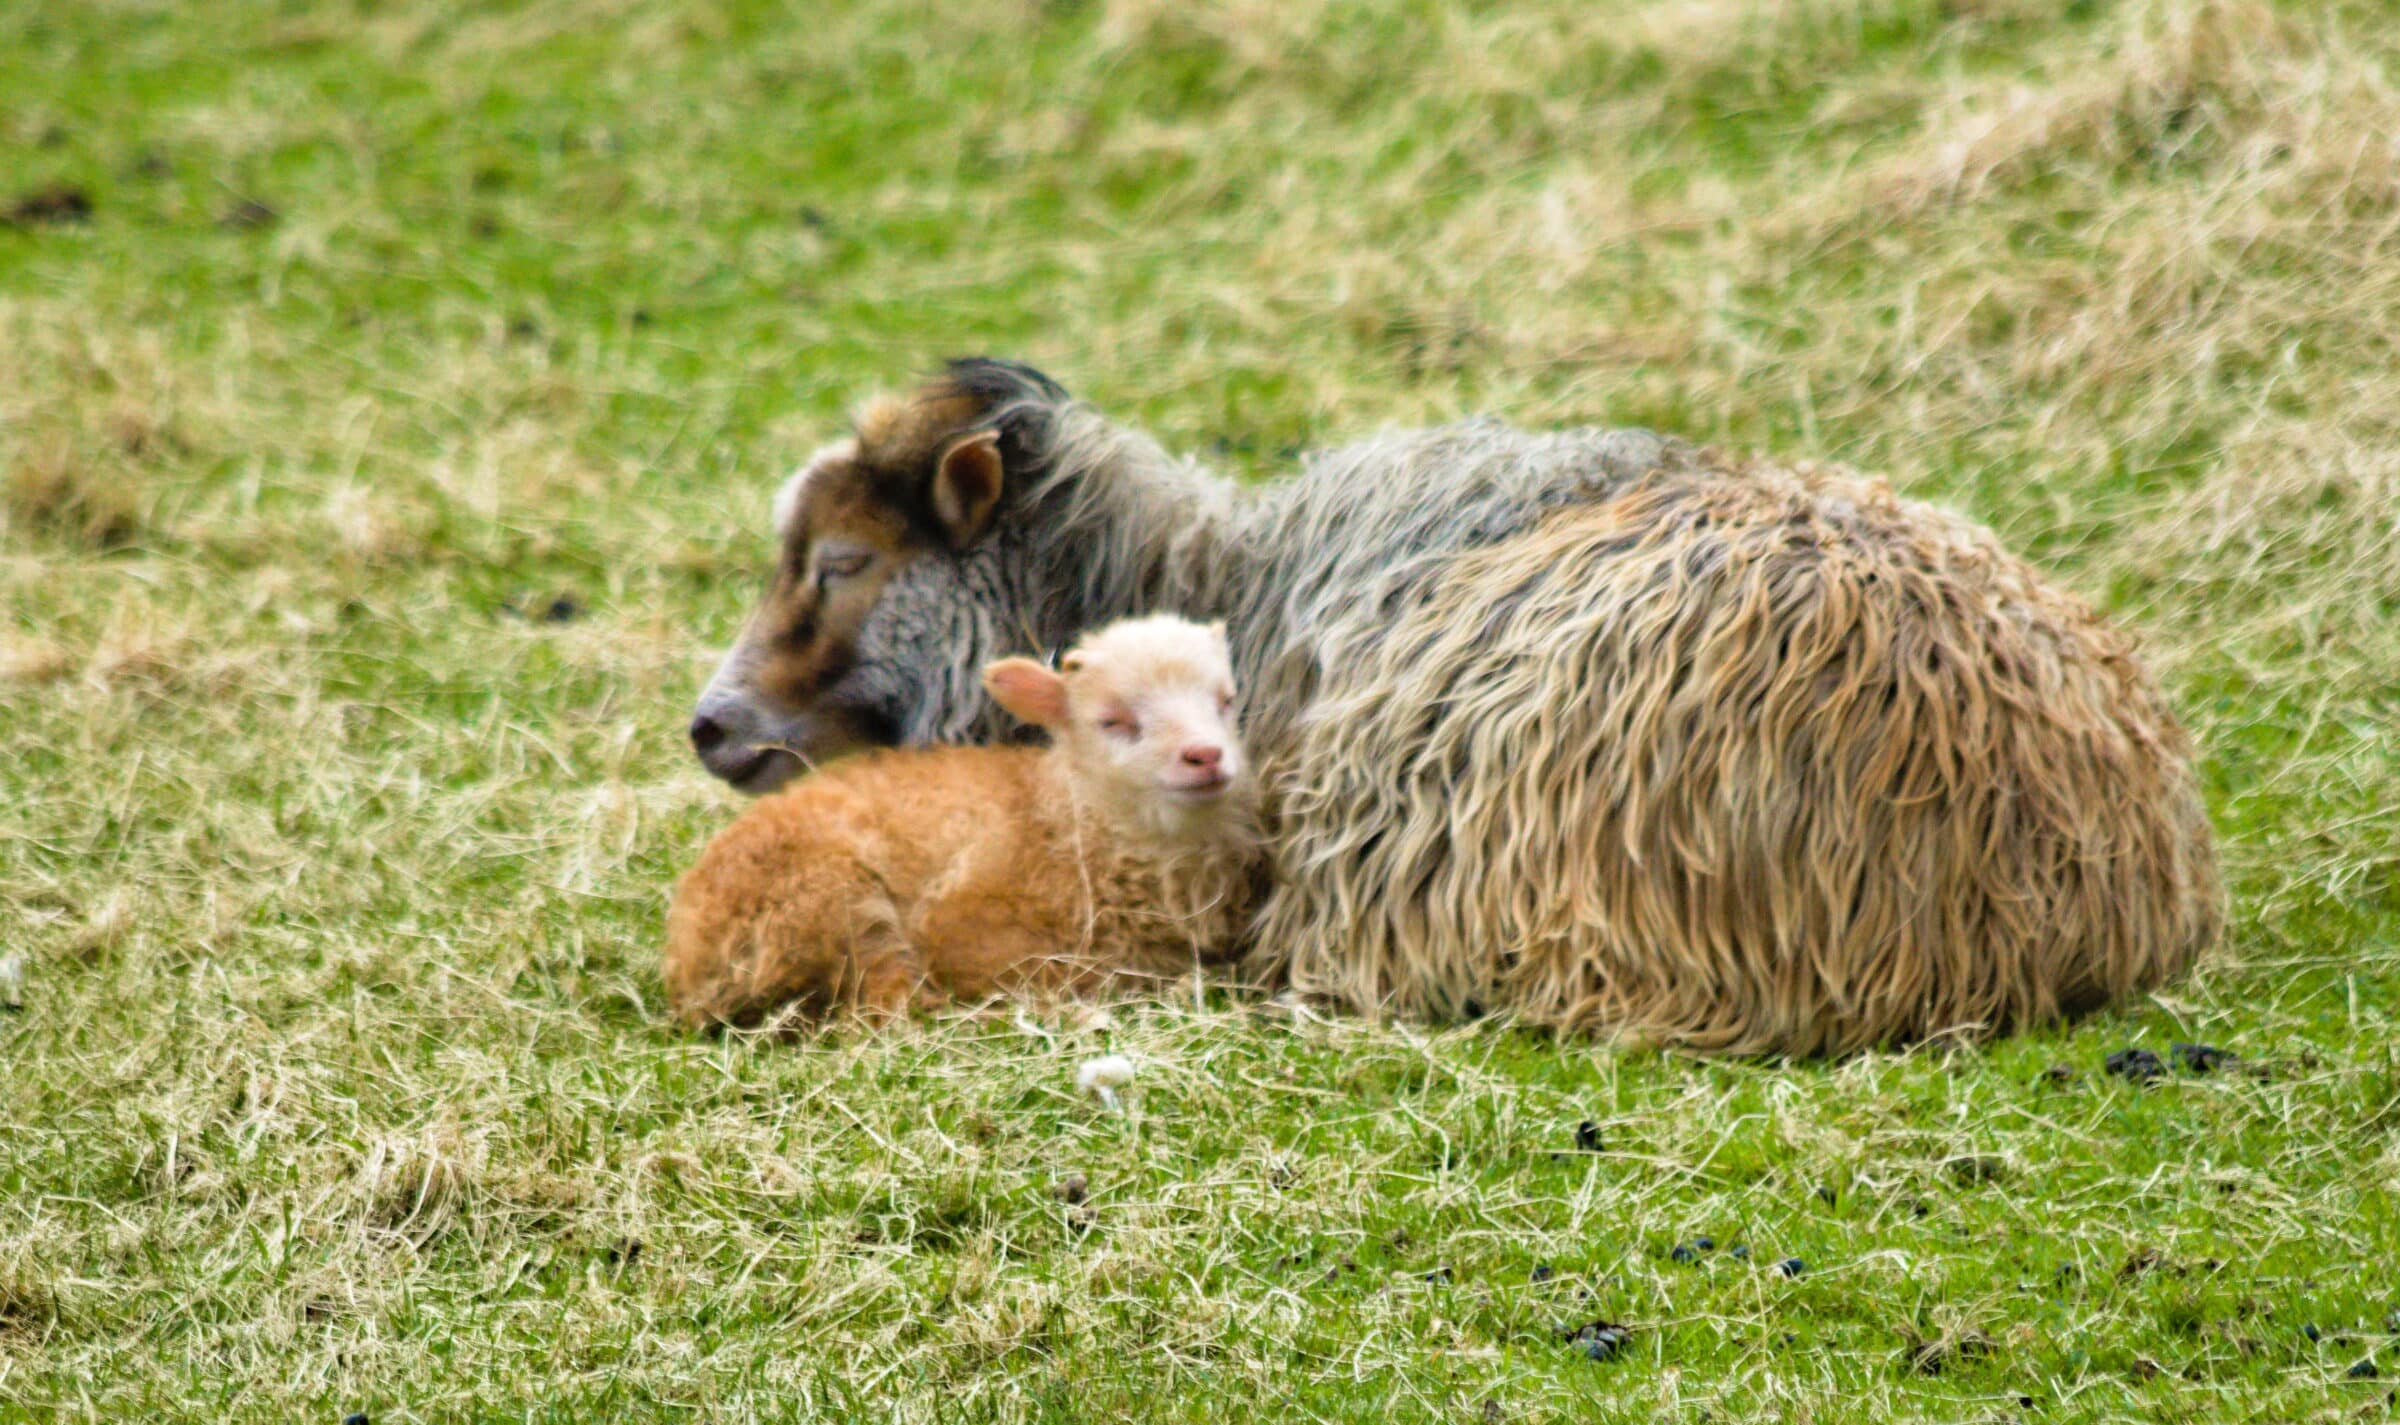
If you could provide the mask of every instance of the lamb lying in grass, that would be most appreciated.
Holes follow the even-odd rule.
[[[685,1024],[754,1024],[785,1010],[878,1017],[1005,994],[1061,995],[1161,982],[1237,953],[1262,863],[1252,784],[1230,719],[1234,689],[1223,628],[1158,617],[1119,622],[1083,640],[1052,670],[1023,657],[986,667],[983,683],[1008,712],[1049,732],[1051,747],[961,747],[875,753],[829,767],[754,805],[715,838],[678,888],[668,922],[665,980],[672,1009]]]

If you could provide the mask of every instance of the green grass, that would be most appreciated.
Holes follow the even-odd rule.
[[[2245,0],[1623,0],[1487,3],[1219,0],[494,5],[31,2],[0,7],[0,213],[71,189],[89,217],[0,221],[0,933],[29,966],[22,1011],[0,1014],[0,1419],[470,1419],[2209,1421],[2384,1418],[2400,1354],[2400,257],[2400,11]],[[1640,422],[1782,456],[1847,460],[1976,514],[2136,629],[2200,742],[2234,896],[2229,941],[2197,976],[2119,1014],[1986,1047],[1778,1067],[1625,1053],[1492,1027],[1371,1026],[1219,999],[1120,1009],[1112,1026],[974,1018],[799,1044],[694,1041],[663,1023],[655,963],[666,887],[733,807],[681,747],[682,718],[765,565],[767,492],[853,401],[950,353],[1022,354],[1170,442],[1263,477],[1301,446],[1488,409],[1529,424]],[[2110,1049],[2217,1042],[2260,1071],[2127,1084],[2099,1072]],[[1107,1045],[1145,1064],[1123,1117],[1077,1098],[1074,1066]],[[1619,1359],[1589,1362],[1556,1333],[1599,1318],[1633,1327]],[[579,618],[518,618],[563,593]]]

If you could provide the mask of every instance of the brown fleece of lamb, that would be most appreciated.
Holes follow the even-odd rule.
[[[1247,771],[1218,800],[1178,804],[1150,783],[1108,771],[1101,735],[1060,721],[1052,748],[990,747],[878,752],[831,766],[755,803],[713,841],[679,886],[669,915],[664,977],[672,1010],[685,1024],[756,1024],[787,1008],[821,1017],[854,1011],[872,1018],[1003,995],[1036,997],[1151,988],[1232,956],[1254,905],[1261,862]],[[1221,631],[1188,629],[1209,644],[1196,666],[1156,632],[1162,620],[1116,626],[1111,667],[1077,671],[1078,654],[1069,654],[1064,680],[1041,673],[1084,718],[1092,705],[1115,704],[1128,685],[1230,694]],[[1229,767],[1239,760],[1229,727],[1203,711],[1197,735],[1222,736]],[[1119,751],[1131,767],[1148,768],[1146,748]],[[1168,753],[1184,734],[1167,729]]]

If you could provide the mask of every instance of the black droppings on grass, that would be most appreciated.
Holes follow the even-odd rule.
[[[1574,1134],[1575,1147],[1578,1151],[1588,1153],[1597,1153],[1603,1150],[1603,1138],[1599,1127],[1596,1122],[1588,1119],[1577,1123]]]
[[[1549,1264],[1537,1264],[1532,1270],[1530,1277],[1531,1282],[1538,1284],[1545,1283],[1553,1279],[1555,1275],[1554,1269]]]
[[[1670,1259],[1678,1263],[1688,1264],[1698,1261],[1700,1254],[1700,1249],[1692,1243],[1680,1243],[1673,1247],[1669,1253]]]
[[[2321,1330],[2314,1322],[2302,1326],[2301,1330],[2304,1337],[2312,1343],[2320,1342],[2322,1335]]]
[[[94,203],[88,191],[72,184],[56,184],[28,191],[0,211],[0,225],[26,226],[81,224],[89,222],[94,210]]]
[[[2188,1071],[2198,1074],[2211,1074],[2222,1068],[2241,1062],[2239,1055],[2212,1045],[2177,1042],[2170,1045],[2170,1052],[2178,1063]]]
[[[2080,1076],[2078,1071],[2064,1062],[2056,1062],[2043,1071],[2042,1078],[2052,1086],[2065,1086],[2076,1082]]]
[[[564,624],[579,619],[585,612],[583,604],[572,595],[562,594],[548,596],[527,594],[519,596],[503,604],[499,612],[508,617],[551,624]]]
[[[1560,1335],[1590,1360],[1600,1362],[1611,1360],[1619,1354],[1631,1338],[1631,1328],[1622,1324],[1600,1320],[1569,1328],[1561,1328]]]
[[[1055,1198],[1070,1206],[1081,1205],[1088,1199],[1089,1187],[1087,1178],[1082,1173],[1071,1173],[1054,1184],[1051,1191]]]
[[[1804,1274],[1807,1269],[1806,1263],[1800,1258],[1790,1257],[1776,1263],[1774,1270],[1786,1278],[1796,1278]]]
[[[1445,1265],[1423,1274],[1423,1280],[1430,1284],[1443,1285],[1451,1284],[1456,1278],[1452,1268]]]
[[[2145,1084],[2159,1078],[2164,1072],[2164,1065],[2157,1054],[2147,1049],[2136,1047],[2129,1047],[2107,1055],[2104,1064],[2105,1071],[2110,1075]]]
[[[1713,1238],[1708,1236],[1702,1236],[1694,1239],[1693,1245],[1701,1251],[1706,1252],[1715,1250],[1717,1244]]]
[[[1833,1186],[1821,1186],[1816,1189],[1816,1196],[1826,1205],[1830,1207],[1838,1205],[1838,1192]]]
[[[1736,1260],[1748,1260],[1751,1254],[1751,1249],[1745,1244],[1737,1244],[1730,1249],[1730,1256]]]
[[[370,1425],[370,1417],[364,1412],[353,1412],[344,1417],[342,1425]]]
[[[608,1258],[611,1262],[627,1266],[631,1266],[637,1263],[644,1249],[644,1243],[640,1238],[626,1240],[611,1246],[608,1252]]]
[[[2364,1359],[2351,1366],[2345,1374],[2348,1379],[2378,1379],[2381,1371],[2372,1359]]]

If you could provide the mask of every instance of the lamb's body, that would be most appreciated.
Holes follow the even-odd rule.
[[[1078,810],[1051,753],[1037,748],[978,747],[875,753],[835,765],[753,805],[715,838],[679,887],[668,921],[666,980],[670,1003],[686,1023],[754,1023],[789,1004],[821,1016],[850,1010],[886,1015],[945,1001],[972,1002],[997,995],[1076,994],[1160,984],[1231,953],[1252,906],[1249,850],[1174,857],[1134,840],[1089,807]]]
[[[752,1024],[788,1006],[820,1016],[851,1011],[875,1016],[1002,995],[1056,995],[1155,986],[1232,956],[1251,911],[1260,859],[1248,776],[1217,702],[1226,676],[1222,634],[1167,619],[1111,628],[1076,651],[1063,678],[1016,659],[1016,675],[1057,690],[1050,748],[978,747],[876,752],[834,765],[750,807],[713,841],[679,886],[669,917],[665,977],[671,1007],[686,1023]],[[1167,705],[1145,706],[1145,719],[1164,730],[1139,743],[1071,724],[1067,700],[1114,703],[1181,683],[1199,688],[1176,725]],[[1159,783],[1192,736],[1204,738],[1215,789],[1196,797]],[[1095,647],[1116,661],[1091,663]]]
[[[972,547],[906,562],[880,590],[841,694],[883,708],[903,741],[985,741],[998,730],[987,702],[958,692],[984,642],[1022,628],[1041,638],[1130,609],[1162,605],[1228,620],[1269,802],[1275,881],[1250,935],[1252,971],[1367,1008],[1421,1015],[1506,1010],[1532,1022],[1735,1052],[1829,1053],[1939,1033],[1989,1033],[2090,1007],[2164,982],[2212,942],[2221,921],[2213,853],[2185,738],[2123,636],[1970,523],[1855,476],[1737,462],[1639,430],[1525,433],[1491,421],[1386,436],[1315,458],[1293,480],[1242,491],[1011,368],[968,366],[954,389],[1009,453],[1009,500]],[[702,706],[756,715],[744,649]],[[884,459],[872,421],[861,426],[862,460]]]

